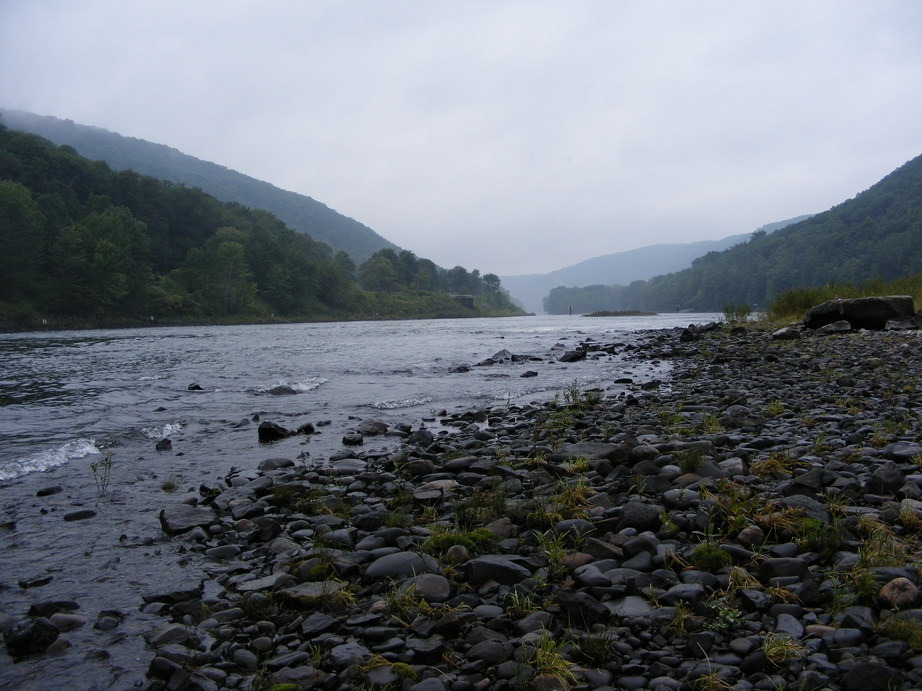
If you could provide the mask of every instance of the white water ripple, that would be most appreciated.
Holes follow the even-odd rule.
[[[0,467],[0,481],[11,480],[25,475],[29,473],[46,471],[65,464],[72,460],[82,458],[89,455],[101,453],[94,439],[76,439],[55,448],[40,452],[30,457],[14,459]]]

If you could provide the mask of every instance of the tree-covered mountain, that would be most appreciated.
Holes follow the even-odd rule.
[[[922,155],[905,164],[865,191],[825,212],[772,233],[755,232],[749,241],[721,252],[711,252],[695,260],[689,269],[625,285],[600,285],[577,288],[557,287],[543,301],[549,313],[588,312],[606,309],[637,309],[661,311],[690,310],[698,311],[721,310],[725,304],[743,304],[763,306],[780,293],[799,287],[817,287],[833,283],[861,283],[878,279],[891,280],[922,272]]]
[[[458,267],[446,271],[410,252],[382,249],[357,268],[351,257],[292,229],[269,212],[220,201],[198,189],[125,171],[113,171],[105,162],[85,159],[70,146],[57,146],[47,140],[0,126],[0,303],[0,325],[14,327],[74,325],[78,326],[216,321],[445,317],[517,313],[496,276]],[[451,293],[473,296],[461,303]]]
[[[36,134],[57,144],[71,146],[81,155],[92,160],[103,160],[114,170],[132,170],[140,174],[199,188],[222,201],[235,202],[251,208],[268,210],[291,228],[309,235],[316,241],[327,243],[334,251],[345,251],[357,263],[362,263],[378,250],[391,249],[399,252],[400,248],[368,227],[333,210],[312,198],[282,189],[219,165],[192,157],[170,147],[120,135],[101,128],[76,124],[71,121],[19,111],[0,109],[0,123],[8,128]]]
[[[533,312],[543,312],[543,298],[556,286],[582,287],[615,283],[625,285],[689,267],[694,259],[713,251],[721,251],[746,241],[751,237],[751,233],[732,235],[719,240],[708,240],[689,243],[661,244],[595,257],[549,273],[512,276],[501,276],[502,283],[514,299],[522,303],[526,310]],[[799,217],[765,225],[757,230],[769,233],[810,217],[805,215]]]

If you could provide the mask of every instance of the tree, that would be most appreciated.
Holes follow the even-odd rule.
[[[0,264],[0,299],[13,300],[26,295],[33,289],[39,277],[39,269],[43,254],[44,238],[43,218],[28,189],[18,183],[0,180]]]
[[[399,286],[398,275],[391,261],[381,253],[377,253],[362,265],[359,276],[362,287],[367,290],[385,292],[392,292],[397,290]]]

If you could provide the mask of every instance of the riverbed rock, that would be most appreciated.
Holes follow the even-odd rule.
[[[18,658],[43,653],[55,642],[59,634],[58,628],[48,619],[44,617],[35,617],[18,622],[11,628],[4,633],[4,640],[7,651],[11,657]]]
[[[292,432],[286,428],[276,423],[269,421],[262,421],[258,427],[258,438],[261,443],[269,443],[292,436]]]
[[[888,320],[911,319],[915,313],[913,298],[909,296],[875,296],[869,297],[831,300],[811,308],[804,318],[804,325],[813,330],[843,320],[849,323],[852,329],[873,329],[884,330]]]
[[[174,504],[163,508],[159,515],[161,526],[165,533],[172,535],[183,533],[197,527],[204,527],[213,523],[217,517],[213,510],[205,507],[193,506],[185,504]]]
[[[922,689],[919,659],[879,624],[894,616],[922,618],[914,546],[892,565],[867,570],[876,599],[855,593],[858,550],[871,532],[901,542],[911,540],[914,517],[922,516],[922,474],[914,461],[922,449],[922,407],[915,398],[922,361],[914,334],[854,330],[827,338],[797,326],[798,340],[783,344],[757,325],[738,330],[717,325],[650,333],[631,352],[636,361],[669,359],[673,376],[647,388],[639,375],[604,393],[592,407],[526,404],[434,414],[421,426],[387,420],[399,436],[399,449],[379,450],[350,448],[295,464],[263,464],[255,478],[245,470],[210,501],[216,520],[197,529],[195,541],[175,540],[213,579],[206,591],[179,603],[152,602],[144,609],[182,623],[158,637],[157,674],[189,674],[176,660],[207,663],[211,681],[228,688],[251,687],[260,668],[274,682],[336,689],[399,683],[408,688],[485,690],[524,683],[553,689],[560,681],[537,673],[527,659],[542,636],[574,642],[560,649],[581,688],[690,689],[715,670],[727,684],[759,688],[858,688],[879,682]],[[786,634],[805,647],[799,659],[775,665],[761,649],[767,633]],[[618,349],[588,340],[550,350],[549,367],[568,349],[599,358]],[[611,637],[602,661],[590,663],[579,650],[604,632]],[[845,597],[861,603],[832,609]],[[401,675],[421,674],[415,685]]]

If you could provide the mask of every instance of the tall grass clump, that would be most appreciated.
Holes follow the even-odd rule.
[[[723,309],[724,320],[729,324],[747,322],[752,314],[752,309],[750,305],[745,303],[728,303],[723,305]]]

